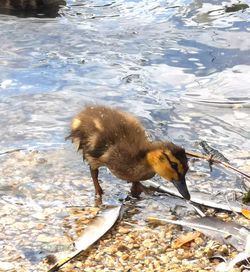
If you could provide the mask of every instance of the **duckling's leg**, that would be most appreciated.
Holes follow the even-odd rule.
[[[98,178],[98,173],[99,173],[98,169],[95,169],[91,168],[91,165],[90,167],[90,171],[91,175],[95,188],[95,194],[100,196],[101,197],[103,193],[103,191],[99,183]]]
[[[132,182],[131,190],[131,194],[133,197],[137,197],[138,198],[143,191],[146,194],[152,193],[152,189],[151,191],[150,189],[139,182]]]
[[[130,191],[132,196],[135,197],[139,197],[142,192],[143,192],[142,188],[142,184],[141,183],[137,181],[138,182],[132,182],[132,185]]]

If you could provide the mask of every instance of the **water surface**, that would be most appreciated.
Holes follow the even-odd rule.
[[[61,213],[73,200],[64,192],[70,190],[71,196],[83,205],[93,205],[93,191],[88,179],[87,167],[83,165],[70,143],[65,143],[64,138],[68,134],[70,119],[87,103],[102,103],[124,109],[137,115],[145,125],[152,138],[171,140],[189,149],[198,149],[198,142],[204,140],[222,152],[234,165],[244,168],[249,159],[250,137],[250,10],[227,13],[224,8],[232,2],[190,0],[170,1],[121,1],[68,1],[67,5],[60,10],[60,16],[53,18],[30,17],[26,18],[0,14],[1,27],[0,32],[0,112],[1,116],[0,145],[1,152],[21,147],[28,152],[21,155],[6,154],[1,156],[2,166],[0,186],[5,214],[4,220],[9,219],[11,223],[20,221],[20,202],[25,208],[22,213],[33,223],[32,215],[35,207],[41,207],[40,223],[47,224],[48,220],[42,218],[43,211],[51,206],[53,210],[48,210],[44,213],[54,222],[60,223],[65,214]],[[201,163],[191,167],[192,171],[201,170],[205,173],[197,179],[191,171],[188,179],[193,188],[205,188],[210,191],[225,188],[239,188],[239,182],[235,175],[216,169],[210,174],[208,165]],[[25,248],[21,253],[33,263],[40,259],[34,253],[43,237],[32,248],[36,233],[30,241],[20,225],[19,230],[4,228],[6,239],[1,243],[3,247],[10,243],[15,251],[21,250],[22,240],[14,244],[9,242],[18,233],[26,239]],[[118,181],[104,171],[104,181],[109,180],[108,190],[127,191],[127,185]],[[60,236],[63,231],[63,225],[57,228],[49,227],[45,232]],[[42,153],[42,159],[37,155],[29,155],[30,150]],[[43,158],[51,162],[43,164]],[[30,159],[30,168],[25,166]],[[9,256],[4,256],[5,260],[10,261]],[[15,210],[11,215],[6,211]]]

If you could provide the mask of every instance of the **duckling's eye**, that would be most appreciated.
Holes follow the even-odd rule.
[[[176,162],[172,162],[172,160],[170,163],[172,168],[178,172],[178,164]]]

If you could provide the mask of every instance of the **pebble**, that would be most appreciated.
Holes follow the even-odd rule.
[[[151,239],[147,239],[143,241],[142,244],[144,247],[148,248],[152,248],[153,246],[152,240]]]
[[[42,164],[46,163],[48,161],[46,159],[42,157],[39,157],[36,159],[37,163]]]
[[[230,219],[229,215],[227,213],[221,212],[219,213],[217,213],[216,216],[221,219],[226,220],[226,219]]]
[[[139,260],[143,260],[146,256],[146,253],[144,251],[140,251],[136,254],[135,258]]]
[[[44,234],[41,234],[37,236],[36,241],[40,242],[47,243],[55,242],[57,240],[56,237]]]
[[[168,255],[164,254],[163,254],[160,256],[160,260],[164,263],[168,263],[169,262],[169,258]]]
[[[224,255],[224,256],[229,254],[229,250],[227,245],[220,245],[222,246],[218,248],[218,252],[223,255]]]
[[[0,220],[0,225],[13,225],[11,224],[15,223],[15,219],[10,217],[2,217]]]
[[[46,224],[40,223],[38,224],[36,224],[34,228],[38,230],[41,230],[45,228],[46,226]]]
[[[45,220],[46,216],[47,215],[42,212],[35,212],[37,213],[33,213],[31,216],[35,219],[41,220]]]
[[[130,232],[130,229],[129,229],[125,227],[120,227],[118,230],[118,232],[122,234],[126,234]]]
[[[122,256],[122,260],[126,260],[129,259],[129,255],[127,254],[123,254]]]
[[[18,230],[25,230],[30,226],[26,223],[16,222],[17,223],[13,224],[13,227],[17,229]]]

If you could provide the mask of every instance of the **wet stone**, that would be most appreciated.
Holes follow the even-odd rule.
[[[130,229],[129,229],[125,227],[120,227],[118,230],[119,233],[126,234],[130,232]]]
[[[41,234],[37,236],[36,241],[46,243],[50,243],[56,241],[56,238],[52,236],[44,234]]]
[[[12,225],[15,221],[15,219],[10,217],[4,217],[0,218],[0,224],[3,225]]]
[[[26,223],[16,222],[18,223],[13,224],[13,228],[17,229],[18,230],[25,230],[30,226]]]
[[[37,163],[42,164],[47,163],[47,160],[46,159],[42,157],[38,157],[36,160]]]

